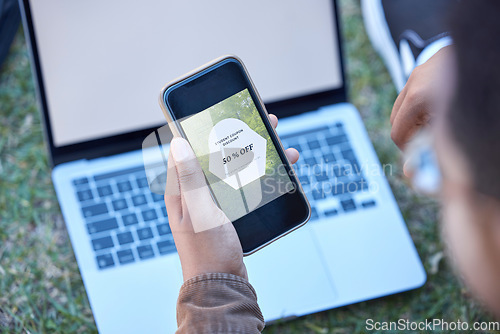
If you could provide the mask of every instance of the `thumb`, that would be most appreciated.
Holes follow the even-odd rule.
[[[205,177],[198,161],[189,143],[184,138],[178,137],[174,137],[171,142],[170,148],[177,173],[179,186],[182,193],[199,188],[203,188],[207,186]]]
[[[182,213],[183,217],[189,215],[195,232],[197,232],[208,229],[215,226],[208,226],[207,217],[212,218],[219,218],[222,212],[215,204],[213,200],[204,175],[200,165],[189,143],[183,138],[177,137],[172,140],[170,148],[177,173],[178,182],[182,198]],[[218,225],[220,223],[212,222]],[[220,219],[213,219],[216,221]]]

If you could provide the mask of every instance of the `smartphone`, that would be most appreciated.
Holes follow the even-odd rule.
[[[181,136],[189,142],[202,168],[213,198],[217,204],[229,218],[235,227],[245,255],[251,254],[305,224],[310,217],[311,209],[308,201],[274,129],[270,123],[266,109],[242,61],[235,56],[226,56],[217,59],[167,84],[160,93],[160,104],[174,136]]]

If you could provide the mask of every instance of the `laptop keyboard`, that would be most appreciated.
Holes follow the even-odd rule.
[[[96,262],[99,269],[104,269],[137,262],[168,254],[176,251],[168,220],[166,209],[162,195],[153,194],[149,189],[143,165],[138,167],[97,175],[92,178],[80,178],[73,180],[73,186],[80,204],[82,214],[86,222],[86,229],[89,236],[89,241],[95,253]]]
[[[365,178],[363,169],[353,150],[347,134],[342,123],[338,122],[333,124],[320,127],[281,137],[284,147],[295,147],[300,152],[300,158],[294,168],[306,194],[310,202],[312,211],[310,221],[312,222],[322,217],[330,217],[342,214],[370,208],[376,206],[376,200],[370,197],[369,186],[369,181]]]
[[[176,251],[169,224],[163,196],[152,193],[149,189],[143,165],[135,167],[98,175],[91,178],[78,178],[73,180],[74,189],[81,207],[90,243],[95,253],[96,264],[100,270],[133,263],[172,253]],[[311,205],[312,212],[310,221],[371,208],[377,205],[374,198],[357,199],[359,193],[369,194],[369,186],[342,124],[338,122],[329,126],[324,126],[281,137],[284,146],[297,148],[301,155],[295,169]]]

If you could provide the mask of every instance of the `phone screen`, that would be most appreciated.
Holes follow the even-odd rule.
[[[306,222],[310,214],[310,209],[306,198],[274,132],[256,92],[242,64],[236,58],[228,57],[166,88],[163,95],[163,100],[182,135],[189,141],[202,168],[215,201],[233,223],[240,239],[244,253],[248,254]]]
[[[220,102],[179,122],[196,155],[205,174],[208,183],[220,207],[232,222],[295,188],[285,168],[248,89],[246,88]]]

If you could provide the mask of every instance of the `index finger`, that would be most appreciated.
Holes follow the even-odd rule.
[[[395,119],[400,110],[406,96],[407,92],[407,85],[405,85],[403,89],[399,94],[396,99],[393,106],[390,117],[390,124],[393,125]]]
[[[278,118],[273,114],[269,114],[269,119],[273,128],[276,128],[278,124]]]

